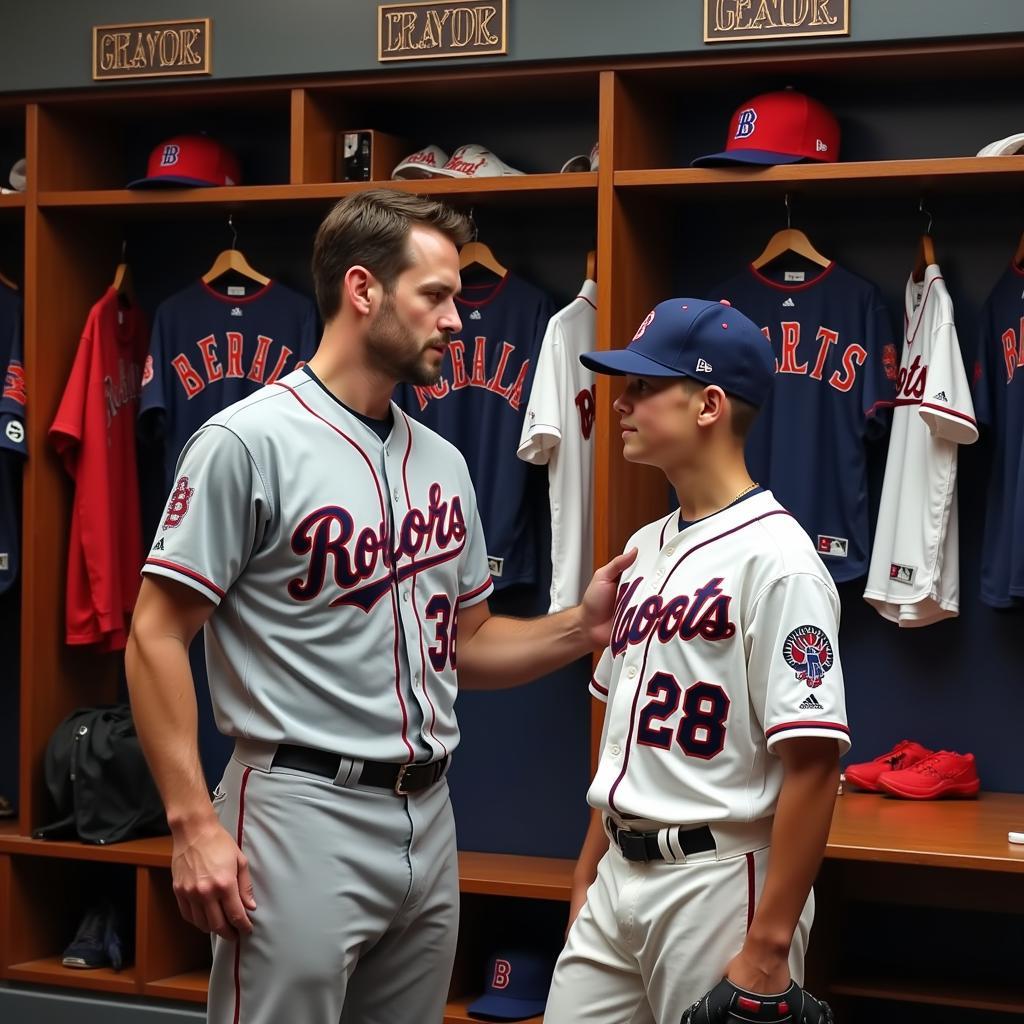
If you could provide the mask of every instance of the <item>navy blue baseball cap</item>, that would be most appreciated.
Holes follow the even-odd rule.
[[[769,341],[753,322],[726,302],[715,302],[691,298],[675,298],[660,303],[647,315],[627,348],[581,354],[580,362],[596,373],[653,377],[688,377],[708,385],[713,384],[757,407],[762,405],[770,392],[775,377],[774,354]]]
[[[470,1016],[486,1019],[507,1020],[521,1020],[539,1015],[544,1012],[554,967],[553,958],[536,951],[519,949],[498,952],[488,960],[484,994],[466,1008]]]

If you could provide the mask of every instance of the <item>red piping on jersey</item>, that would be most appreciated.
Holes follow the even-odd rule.
[[[849,737],[849,727],[840,723],[806,720],[804,721],[781,723],[766,730],[765,734],[767,739],[781,732],[800,729],[804,730],[817,729],[839,732]]]
[[[748,896],[747,919],[746,929],[749,933],[753,918],[755,906],[755,868],[754,857],[752,852],[745,853],[747,872],[747,882]]]
[[[895,407],[896,400],[878,400],[865,413],[865,419],[870,418],[875,414],[876,410]]]
[[[200,279],[200,283],[207,293],[211,296],[221,301],[231,305],[242,305],[256,300],[265,296],[273,287],[275,282],[271,281],[261,288],[254,294],[247,296],[225,296],[209,286],[206,282]]]
[[[1011,260],[1011,269],[1019,276],[1024,277],[1024,270]]]
[[[593,677],[591,680],[591,686],[603,695],[608,697],[609,690],[603,686]]]
[[[907,340],[907,345],[912,345],[923,318],[923,313],[932,287],[936,281],[945,281],[941,276],[935,276],[929,283],[917,307],[914,312],[914,318],[918,319],[912,335],[908,335]],[[906,330],[909,331],[912,320],[907,318],[906,326]]]
[[[419,645],[421,664],[421,676],[423,692],[427,698],[431,711],[430,735],[442,748],[444,758],[449,754],[447,747],[436,735],[434,727],[436,722],[436,709],[430,695],[428,685],[428,677],[423,642],[423,624],[418,612],[417,606],[416,587],[419,575],[413,577],[412,584],[412,603],[419,634]],[[405,419],[408,442],[402,465],[402,475],[407,507],[411,507],[411,500],[407,476],[407,467],[412,448],[412,431],[410,427],[408,416],[402,411],[403,418]],[[415,556],[410,554],[410,562],[415,565]]]
[[[642,665],[633,699],[626,742],[626,749],[621,770],[609,792],[609,806],[613,811],[621,812],[614,801],[614,795],[626,774],[632,746],[637,707],[646,672],[646,664],[652,641],[658,630],[652,630],[646,641]],[[731,535],[749,526],[776,515],[782,515],[794,518],[791,513],[783,509],[776,509],[755,517],[695,545],[680,556],[673,567],[667,574],[658,591],[660,597],[677,568],[693,553],[715,542]]]
[[[238,1024],[240,1017],[240,964],[242,937],[240,934],[235,940],[234,961],[234,984],[235,996],[233,1020],[234,1024]],[[252,768],[248,766],[244,772],[240,783],[236,843],[241,851],[243,837],[245,798],[245,791]]]
[[[788,292],[794,292],[809,289],[825,279],[832,271],[836,265],[833,260],[824,269],[811,280],[800,284],[785,284],[774,281],[759,271],[753,264],[749,264],[749,270],[755,278],[771,288]]]
[[[224,598],[226,592],[204,576],[186,567],[164,559],[147,558],[144,564],[157,566],[175,571],[192,579],[217,594],[219,598]]]
[[[492,585],[492,578],[489,576],[483,583],[469,592],[458,597],[458,602],[462,602],[469,600],[483,592],[490,586]]]
[[[946,407],[932,404],[933,403],[922,402],[919,406],[923,409],[931,409],[949,416],[961,419],[976,427],[977,423],[974,417],[968,415]]]
[[[381,521],[386,527],[388,516],[379,479],[371,461],[362,447],[343,431],[309,406],[290,385],[278,381],[274,384],[287,392],[308,412],[323,423],[349,443],[360,455],[366,464],[376,487],[381,515]],[[402,714],[402,739],[408,751],[408,762],[415,760],[415,753],[408,739],[408,711],[401,693],[398,654],[398,643],[399,621],[394,585],[391,589],[395,644],[395,687]]]
[[[589,304],[596,311],[597,309],[596,304],[584,295],[579,293],[576,298],[585,302]]]
[[[455,296],[455,300],[456,304],[472,308],[478,308],[486,305],[493,301],[501,292],[507,284],[511,276],[507,272],[504,277],[495,285],[486,284],[480,285],[469,285],[464,287],[464,292],[473,289],[490,288],[491,291],[487,298],[480,300],[470,300],[464,297],[464,294]]]

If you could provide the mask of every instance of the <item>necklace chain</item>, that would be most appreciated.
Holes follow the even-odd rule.
[[[746,494],[754,489],[758,486],[757,482],[752,482],[748,485],[732,498],[724,507],[727,507],[733,504]]]

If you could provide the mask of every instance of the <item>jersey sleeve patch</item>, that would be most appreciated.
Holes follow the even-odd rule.
[[[177,481],[168,500],[166,514],[161,527],[162,531],[178,527],[188,512],[192,498],[195,492],[195,488],[189,486],[189,479],[188,475],[182,475]]]
[[[819,627],[808,624],[798,627],[790,632],[783,643],[782,654],[787,664],[795,671],[797,680],[806,682],[807,686],[813,689],[821,685],[827,672],[831,669],[834,663],[833,649],[828,637]]]

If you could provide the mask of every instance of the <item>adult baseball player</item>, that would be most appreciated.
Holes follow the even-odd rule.
[[[592,489],[593,467],[593,432],[595,421],[595,393],[592,373],[579,362],[580,355],[596,346],[596,283],[588,279],[573,302],[551,317],[540,350],[517,455],[523,461],[548,467],[549,504],[551,519],[551,575],[549,612],[559,611],[578,603],[592,574],[593,528]]]
[[[881,294],[876,286],[833,263],[820,271],[749,267],[711,292],[709,299],[725,299],[755,322],[772,344],[777,375],[774,390],[751,429],[746,450],[747,463],[754,478],[769,488],[805,529],[837,583],[865,575],[870,553],[865,440],[885,434],[895,395],[897,356]]]
[[[583,362],[598,373],[629,375],[615,406],[622,424],[625,459],[662,468],[680,498],[680,509],[640,529],[626,544],[640,553],[621,579],[610,643],[595,670],[590,692],[607,704],[598,768],[587,799],[596,810],[574,878],[573,921],[553,978],[545,1024],[677,1023],[685,1010],[723,979],[766,998],[802,981],[803,959],[813,913],[810,888],[823,854],[836,792],[839,753],[849,747],[837,637],[841,604],[834,584],[796,519],[748,475],[743,456],[743,435],[772,388],[773,356],[756,325],[728,305],[680,297],[656,305],[626,349],[588,354]]]
[[[223,293],[200,279],[164,301],[156,311],[143,378],[140,425],[146,435],[164,441],[165,486],[169,491],[182,446],[209,417],[303,365],[317,348],[316,308],[306,297],[275,281],[264,286],[231,283]]]
[[[20,531],[21,471],[26,452],[24,418],[26,399],[26,387],[22,354],[22,302],[19,294],[0,284],[0,363],[6,370],[0,405],[0,593],[6,591],[17,577],[20,559]]]
[[[899,373],[899,385],[869,573],[864,597],[883,617],[904,627],[923,626],[959,614],[959,557],[956,483],[958,446],[976,442],[979,433],[953,318],[953,307],[938,265],[927,266],[921,283],[909,278],[905,290],[905,338]]]
[[[66,642],[73,645],[92,644],[105,651],[123,650],[127,642],[128,625],[139,587],[139,570],[143,551],[135,440],[141,376],[148,335],[145,320],[138,306],[124,306],[116,290],[111,286],[90,310],[61,402],[48,434],[75,486],[69,543],[66,597]]]
[[[1024,477],[1022,470],[1024,427],[1024,271],[1011,263],[993,289],[982,312],[980,344],[974,378],[973,402],[978,422],[989,428],[994,448],[987,496],[981,572],[981,598],[985,603],[998,608],[1010,607],[1024,598]]]
[[[210,1022],[336,1024],[441,1023],[456,941],[459,898],[454,825],[445,775],[459,736],[453,708],[457,686],[508,686],[544,674],[607,641],[621,558],[599,572],[581,607],[527,622],[490,616],[486,599],[492,589],[477,504],[466,464],[451,445],[389,402],[396,379],[428,385],[437,378],[450,335],[458,333],[459,244],[469,236],[463,216],[424,197],[369,190],[339,202],[318,230],[312,267],[326,332],[311,362],[212,418],[185,446],[163,518],[148,556],[126,662],[137,729],[166,805],[173,838],[172,875],[184,917],[216,935],[209,994]],[[195,708],[187,644],[203,625],[217,723],[237,744],[211,806],[195,750]]]
[[[537,471],[516,458],[541,346],[554,306],[547,294],[509,272],[500,279],[465,286],[455,302],[464,327],[450,342],[438,381],[430,386],[404,384],[395,394],[400,407],[453,443],[465,458],[478,496],[491,573],[496,590],[536,581],[538,562],[531,473],[538,482]]]

